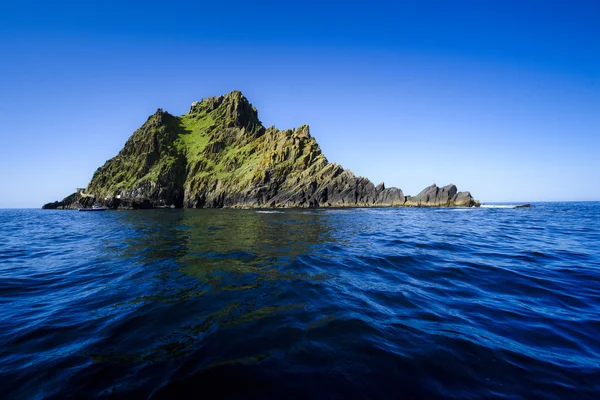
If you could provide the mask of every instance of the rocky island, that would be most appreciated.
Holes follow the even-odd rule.
[[[441,187],[432,184],[416,196],[405,196],[401,189],[393,187],[387,189],[383,183],[376,186],[368,179],[356,176],[350,171],[328,161],[306,125],[295,129],[279,130],[274,127],[265,128],[258,118],[258,112],[238,90],[222,96],[211,97],[193,103],[188,113],[181,116],[174,116],[160,109],[132,134],[119,154],[97,169],[87,187],[79,190],[62,200],[44,205],[43,209],[76,209],[97,204],[107,208],[143,209],[172,207],[187,208],[354,207],[471,207],[480,205],[468,192],[459,192],[454,184]]]

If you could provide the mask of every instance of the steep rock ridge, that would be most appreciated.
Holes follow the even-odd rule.
[[[148,208],[173,204],[179,207],[183,206],[183,194],[182,187],[185,179],[186,169],[185,155],[177,144],[178,139],[183,130],[179,119],[159,109],[156,113],[149,117],[144,125],[133,133],[117,156],[109,160],[101,167],[96,170],[85,192],[94,195],[86,200],[82,199],[86,204],[94,201],[102,203],[109,207],[130,206],[132,202],[137,203],[139,208]]]
[[[306,124],[295,129],[279,130],[274,127],[265,128],[258,118],[258,112],[238,90],[222,96],[211,97],[192,104],[188,113],[177,117],[159,109],[130,137],[121,151],[96,171],[86,189],[70,196],[59,203],[50,203],[44,208],[71,208],[88,207],[95,203],[111,208],[150,208],[170,206],[192,208],[232,207],[241,208],[282,207],[432,206],[472,206],[478,204],[468,192],[458,192],[454,184],[438,189],[434,184],[415,197],[406,197],[399,188],[386,188],[383,183],[376,186],[366,178],[359,177],[337,164],[328,162]]]

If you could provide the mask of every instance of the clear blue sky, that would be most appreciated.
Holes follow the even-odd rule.
[[[308,122],[328,159],[374,181],[400,187],[408,194],[415,194],[430,183],[453,183],[486,201],[600,200],[600,1],[458,1],[364,2],[278,1],[142,2],[123,6],[120,1],[21,1],[3,2],[0,17],[0,207],[36,207],[65,196],[88,183],[95,169],[118,152],[131,133],[159,107],[177,115],[185,113],[193,101],[239,88],[258,109],[262,123],[288,129]]]

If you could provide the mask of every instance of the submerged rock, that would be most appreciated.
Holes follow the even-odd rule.
[[[99,204],[107,208],[165,208],[170,206],[192,208],[234,207],[239,208],[282,207],[346,207],[393,206],[467,207],[478,205],[469,192],[459,192],[453,184],[442,188],[432,185],[414,197],[406,197],[399,188],[386,188],[383,183],[376,186],[366,178],[356,176],[350,171],[326,159],[306,124],[296,129],[280,130],[273,127],[265,128],[258,118],[258,112],[238,90],[226,95],[208,98],[192,104],[188,113],[178,117],[159,109],[127,141],[118,155],[96,170],[88,187],[66,198],[61,202],[49,203],[43,208],[79,208]]]

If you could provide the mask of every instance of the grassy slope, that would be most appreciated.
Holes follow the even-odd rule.
[[[127,196],[164,197],[164,193],[174,191],[174,185],[182,186],[190,200],[204,194],[242,194],[261,186],[283,188],[289,191],[300,190],[310,182],[323,181],[323,170],[328,164],[314,138],[310,136],[307,125],[294,130],[281,131],[274,128],[265,129],[256,116],[256,111],[239,92],[233,92],[221,98],[210,98],[200,103],[187,114],[178,117],[172,116],[160,110],[132,135],[120,153],[96,171],[87,191],[102,197],[119,195]],[[334,165],[333,169],[341,169]]]

